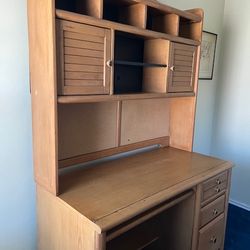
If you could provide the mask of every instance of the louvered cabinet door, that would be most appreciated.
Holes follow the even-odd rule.
[[[175,43],[171,43],[170,52],[169,66],[168,79],[168,93],[185,92],[193,92],[194,90],[195,76],[195,72],[197,60],[197,47],[193,46]]]
[[[103,94],[109,94],[110,90],[111,68],[109,67],[107,62],[111,59],[111,31],[108,29],[61,20],[57,20],[57,54],[58,76],[58,91],[59,95],[80,95]]]

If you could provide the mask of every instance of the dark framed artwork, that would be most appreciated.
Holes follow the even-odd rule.
[[[199,75],[199,79],[204,80],[212,80],[213,78],[214,66],[216,50],[217,38],[217,34],[211,33],[212,32],[203,31],[202,37],[201,52],[200,70]]]

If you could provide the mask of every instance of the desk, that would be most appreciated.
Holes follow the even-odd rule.
[[[167,209],[158,209],[162,207],[175,209],[175,205],[182,204],[179,208],[179,212],[186,213],[184,217],[191,219],[187,228],[190,232],[186,232],[182,225],[176,225],[181,236],[183,232],[190,236],[185,246],[189,249],[205,249],[206,239],[202,238],[204,227],[208,226],[221,216],[223,217],[223,230],[224,231],[226,218],[230,177],[232,163],[199,154],[170,148],[158,149],[148,152],[100,164],[84,169],[80,169],[61,175],[60,180],[61,185],[59,197],[55,197],[38,187],[39,230],[41,249],[106,249],[106,242],[110,241],[139,225],[138,220],[142,223],[152,220],[153,216],[147,215],[152,213],[156,216]],[[202,211],[206,211],[220,198],[223,197],[223,209],[211,218]],[[202,216],[209,217],[205,225],[200,225]],[[211,245],[223,244],[223,236],[219,243],[216,237]],[[50,238],[49,234],[53,232],[54,236]],[[176,219],[182,215],[175,214]],[[224,236],[224,232],[218,233]]]

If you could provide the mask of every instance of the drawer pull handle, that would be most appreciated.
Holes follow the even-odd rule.
[[[222,190],[218,187],[216,189],[215,187],[215,192],[218,193]]]
[[[214,235],[210,240],[210,241],[212,244],[216,244],[217,240],[217,239]]]
[[[217,179],[216,182],[216,184],[219,184],[217,185],[221,184],[221,180],[219,179]]]
[[[213,214],[214,216],[218,215],[218,210],[216,209],[213,210]]]

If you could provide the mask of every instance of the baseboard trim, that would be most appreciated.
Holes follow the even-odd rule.
[[[250,211],[250,206],[240,202],[236,201],[232,199],[230,199],[229,202],[231,204],[241,208],[245,210]]]

